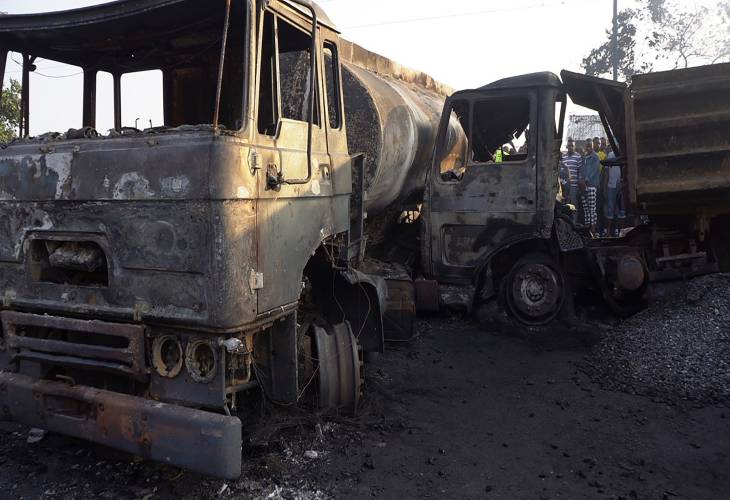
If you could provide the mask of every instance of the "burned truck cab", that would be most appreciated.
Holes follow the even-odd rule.
[[[500,316],[499,311],[507,312],[511,322],[528,327],[542,327],[561,317],[570,318],[573,296],[582,288],[593,289],[620,313],[624,304],[639,304],[647,283],[642,251],[626,242],[593,240],[572,221],[560,195],[559,176],[560,156],[567,92],[559,77],[551,73],[537,73],[504,79],[478,89],[457,92],[446,101],[428,181],[423,211],[422,264],[424,273],[440,283],[470,288],[470,300],[475,306],[500,305],[491,316]],[[454,121],[459,123],[464,134],[452,134]]]
[[[457,92],[448,99],[442,118],[440,137],[431,171],[430,191],[427,196],[431,254],[429,273],[454,282],[469,282],[481,259],[499,249],[529,239],[550,237],[558,188],[559,139],[563,128],[556,120],[556,106],[565,100],[560,81],[555,75],[544,73],[511,78],[499,81],[482,88]],[[465,141],[460,135],[455,142],[449,132],[451,123],[457,119],[465,133]]]
[[[360,396],[362,350],[382,351],[382,325],[378,284],[348,267],[352,165],[346,141],[337,31],[318,7],[309,2],[236,0],[125,0],[88,8],[45,14],[0,17],[0,71],[9,53],[22,65],[23,95],[19,137],[0,150],[0,416],[126,450],[135,454],[217,476],[238,477],[241,463],[241,422],[232,413],[248,390],[261,390],[268,401],[296,405],[307,388],[317,388],[316,404],[352,412]],[[34,108],[33,75],[42,60],[78,66],[83,73],[83,108],[67,130],[43,133],[33,130],[31,118],[55,110]],[[141,126],[126,110],[126,76],[157,71],[163,112],[162,123]],[[96,85],[100,72],[110,75],[114,88],[109,102],[102,102]],[[97,130],[97,109],[114,109],[112,130]]]

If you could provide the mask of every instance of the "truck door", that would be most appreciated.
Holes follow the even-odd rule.
[[[263,12],[260,27],[258,73],[256,163],[260,186],[257,213],[258,268],[251,285],[258,291],[258,311],[265,311],[296,301],[301,293],[302,256],[310,255],[324,237],[340,224],[333,220],[330,160],[328,152],[321,82],[316,81],[316,92],[311,92],[312,37],[311,24],[277,2],[271,2]],[[310,107],[313,98],[315,107],[311,138],[311,157],[308,153]],[[316,58],[321,61],[319,49]]]
[[[537,140],[529,140],[538,137],[537,122],[537,93],[533,90],[509,90],[501,90],[460,92],[451,97],[446,104],[425,199],[426,248],[430,248],[430,274],[440,281],[447,283],[466,283],[470,281],[475,267],[484,255],[512,241],[516,241],[533,232],[537,208]]]

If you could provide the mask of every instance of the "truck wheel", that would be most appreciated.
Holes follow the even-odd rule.
[[[319,407],[323,409],[335,409],[350,414],[354,414],[358,407],[362,392],[363,371],[362,352],[349,324],[345,322],[335,325],[328,325],[324,327],[316,326],[312,328],[312,338],[314,346],[314,356],[316,363],[315,371],[317,399]]]
[[[556,318],[565,304],[565,281],[558,264],[545,254],[529,254],[518,261],[503,280],[501,288],[503,299],[507,309],[511,316],[521,323],[528,326],[539,326],[547,324]]]

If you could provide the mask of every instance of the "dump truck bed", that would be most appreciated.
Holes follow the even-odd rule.
[[[633,170],[636,201],[640,211],[651,214],[666,213],[693,213],[702,208],[715,212],[727,209],[730,205],[730,63],[688,69],[638,75],[633,80],[627,105],[629,152],[629,168]]]

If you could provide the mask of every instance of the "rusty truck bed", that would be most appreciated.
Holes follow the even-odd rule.
[[[730,206],[730,63],[635,76],[631,86],[631,97],[628,102],[629,126],[635,130],[627,136],[634,141],[634,167],[636,175],[636,200],[640,208],[650,213],[686,211],[693,214],[700,206],[715,210]]]
[[[629,203],[639,212],[651,215],[696,215],[699,211],[709,215],[726,213],[730,205],[730,63],[634,76],[630,87],[625,84],[565,71],[560,74],[573,103],[598,111],[607,129],[619,162],[627,166]]]

